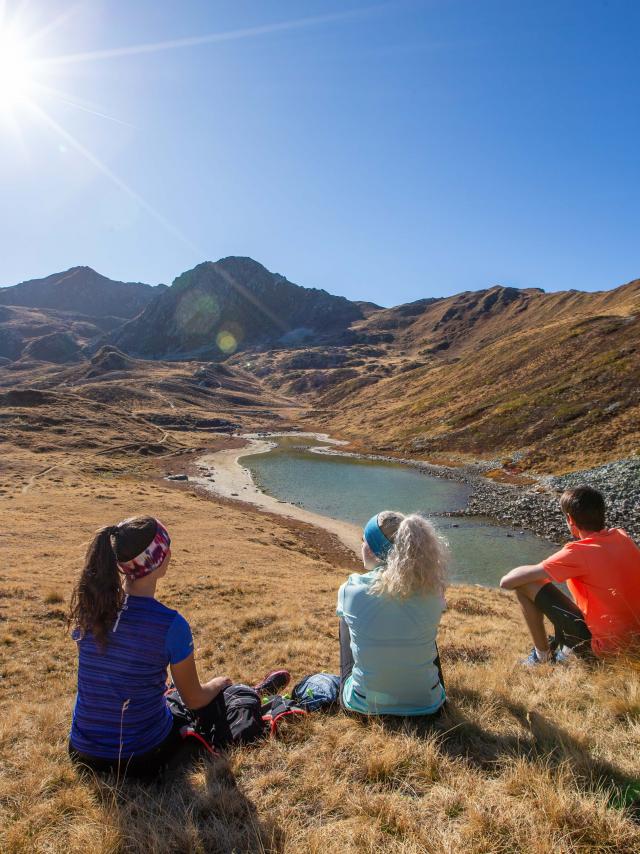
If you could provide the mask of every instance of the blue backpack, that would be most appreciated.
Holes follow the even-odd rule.
[[[317,673],[305,677],[295,685],[292,691],[292,698],[298,707],[310,712],[328,708],[338,702],[340,686],[340,678],[334,674],[324,673]]]

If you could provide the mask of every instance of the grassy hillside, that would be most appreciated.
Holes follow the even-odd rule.
[[[150,340],[138,350],[130,342],[129,353],[88,363],[86,345],[114,318],[98,320],[37,309],[0,308],[0,386],[70,389],[103,402],[130,402],[200,409],[200,416],[225,411],[257,426],[303,425],[352,440],[358,448],[445,462],[481,457],[503,463],[513,471],[566,472],[640,454],[640,280],[604,293],[572,291],[548,294],[538,290],[497,287],[382,309],[292,285],[249,259],[226,259],[232,266],[202,265],[159,295],[143,316],[158,314]],[[237,335],[223,353],[215,343],[220,317],[212,294],[221,288],[229,299]],[[166,363],[133,359],[130,353],[159,354],[208,354],[215,362]],[[128,336],[139,342],[137,319],[112,333],[126,351]],[[283,311],[291,332],[306,324],[308,336],[281,342]],[[240,350],[220,365],[219,360],[237,345]],[[243,275],[251,288],[237,290]]]
[[[539,291],[497,287],[439,300],[426,300],[373,313],[352,327],[352,341],[340,347],[256,355],[251,369],[284,394],[304,396],[311,406],[309,421],[369,447],[436,460],[462,456],[509,459],[514,455],[520,469],[558,471],[589,466],[640,452],[640,391],[637,380],[640,367],[640,280],[614,290],[593,294],[576,291],[548,294]]]
[[[184,612],[193,627],[201,670],[252,682],[273,666],[288,666],[296,679],[316,670],[337,671],[336,590],[354,563],[336,541],[318,530],[259,513],[247,506],[218,502],[153,478],[179,463],[171,456],[154,461],[114,450],[108,460],[86,449],[82,457],[7,443],[9,465],[0,474],[3,562],[0,571],[0,753],[0,848],[5,854],[155,852],[393,852],[397,854],[612,852],[627,854],[640,850],[640,828],[632,810],[620,808],[624,788],[637,777],[640,742],[640,670],[630,665],[521,670],[516,662],[529,645],[511,596],[482,588],[451,588],[439,642],[450,704],[437,729],[400,722],[362,722],[338,713],[293,722],[279,740],[235,751],[224,760],[208,761],[159,787],[113,786],[79,779],[66,758],[66,741],[75,688],[75,647],[64,631],[64,613],[83,552],[95,528],[139,511],[158,515],[171,529],[174,562],[159,591],[162,600]],[[203,435],[179,432],[166,436],[166,450],[199,445]]]

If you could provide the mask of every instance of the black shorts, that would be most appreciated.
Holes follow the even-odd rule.
[[[171,731],[160,744],[146,753],[123,759],[107,759],[95,757],[80,753],[69,742],[68,749],[72,761],[79,766],[85,766],[98,773],[113,773],[122,778],[152,779],[171,767],[186,763],[195,756],[205,755],[209,752],[205,744],[223,748],[232,742],[232,736],[227,716],[227,710],[225,702],[225,691],[221,693],[204,708],[192,712],[185,705],[177,691],[174,690],[165,697],[173,718]],[[183,738],[182,731],[185,726],[196,730],[201,738]]]
[[[591,656],[591,633],[585,621],[583,613],[571,599],[552,583],[547,583],[542,586],[535,598],[534,602],[537,607],[553,624],[556,644],[559,647],[564,645],[572,649],[578,654]]]

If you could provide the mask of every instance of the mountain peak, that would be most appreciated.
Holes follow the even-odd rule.
[[[90,273],[95,275],[99,275],[96,270],[89,266],[85,265],[78,265],[71,268],[66,272],[81,272]]]
[[[127,319],[136,316],[157,293],[153,287],[142,283],[122,282],[109,279],[88,266],[76,266],[44,278],[25,281],[13,286],[0,289],[0,304],[21,306],[35,308],[47,308],[63,311],[71,311],[94,317],[112,316]]]
[[[124,351],[141,356],[186,358],[195,354],[208,357],[220,356],[248,346],[268,346],[308,338],[322,339],[344,331],[353,321],[363,318],[361,307],[343,297],[334,296],[322,290],[302,287],[289,281],[283,276],[272,272],[251,257],[229,256],[214,262],[204,262],[178,276],[168,290],[154,301],[138,320],[128,324],[114,336],[113,343]]]
[[[503,291],[526,294],[539,293],[545,293],[544,289],[539,287],[528,287],[522,288],[510,285],[507,285],[496,283],[488,287],[487,292],[498,291]]]

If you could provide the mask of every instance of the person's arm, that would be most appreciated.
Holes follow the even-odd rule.
[[[202,685],[198,675],[193,652],[180,662],[170,664],[172,679],[183,701],[188,708],[195,710],[202,708],[214,700],[219,693],[232,684],[231,680],[227,676],[215,677]]]
[[[513,569],[503,577],[500,582],[500,588],[509,590],[514,589],[524,584],[537,581],[550,581],[549,576],[541,565],[524,565]]]

